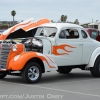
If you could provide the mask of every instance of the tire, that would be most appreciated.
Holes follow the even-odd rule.
[[[94,64],[94,67],[91,67],[90,70],[91,74],[95,77],[100,77],[100,57],[99,55]]]
[[[41,79],[42,71],[42,70],[39,64],[34,62],[29,62],[24,68],[21,72],[21,75],[24,80],[28,83],[36,83]]]
[[[6,77],[7,73],[0,73],[0,79],[4,79],[2,78]]]
[[[64,74],[67,74],[71,72],[72,68],[58,68],[57,72]]]

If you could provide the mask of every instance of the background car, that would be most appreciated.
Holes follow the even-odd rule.
[[[85,28],[88,33],[90,36],[92,38],[96,40],[96,37],[99,35],[100,31],[98,29],[92,28]]]

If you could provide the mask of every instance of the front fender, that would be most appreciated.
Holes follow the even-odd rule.
[[[50,69],[55,70],[57,70],[57,66],[54,61],[50,60],[52,59],[47,56],[40,53],[34,52],[24,52],[21,54],[16,56],[11,59],[7,68],[10,69],[15,70],[19,70],[23,69],[23,68],[28,61],[33,58],[37,58],[41,59],[42,63],[43,62],[45,69],[45,71],[50,71]]]
[[[100,55],[100,47],[99,47],[95,49],[92,54],[89,62],[87,66],[88,67],[93,67],[97,57]]]

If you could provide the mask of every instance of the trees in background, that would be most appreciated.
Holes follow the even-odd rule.
[[[66,21],[68,22],[66,23],[71,23],[78,24],[79,26],[79,22],[77,18],[74,22],[72,22],[67,21],[67,20],[67,16],[65,15],[61,15],[60,21],[62,22],[66,22]]]
[[[99,20],[96,20],[97,23]]]
[[[65,15],[61,15],[61,19],[60,17],[61,22],[66,22],[67,18],[67,16]]]
[[[17,11],[13,10],[12,9],[11,14],[13,17],[13,26],[14,24],[14,18],[16,14],[16,12]]]
[[[77,18],[74,22],[74,24],[78,24],[79,26],[79,22]]]

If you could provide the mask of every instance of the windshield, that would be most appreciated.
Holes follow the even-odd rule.
[[[53,37],[56,35],[57,29],[53,27],[41,27],[37,28],[37,30],[35,36],[40,36]]]

